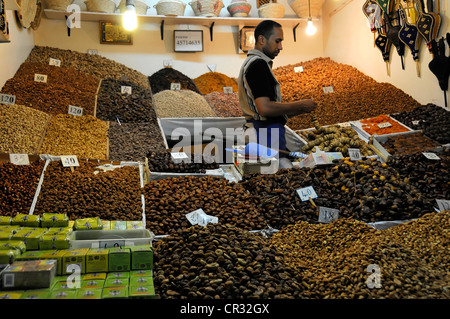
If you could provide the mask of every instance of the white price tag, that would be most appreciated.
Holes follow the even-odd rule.
[[[332,86],[325,86],[327,87],[323,87],[323,92],[326,94],[330,93],[334,93],[334,90]]]
[[[223,87],[223,93],[228,94],[232,94],[233,92],[233,87]]]
[[[379,123],[376,125],[380,128],[384,128],[391,127],[392,125],[392,124],[388,122],[383,122],[385,123]]]
[[[171,155],[173,159],[187,159],[188,157],[188,155],[186,153],[182,152],[171,152]]]
[[[82,116],[83,114],[83,108],[77,107],[78,106],[69,105],[68,114],[74,115],[77,116]]]
[[[76,155],[69,155],[67,156],[60,156],[61,162],[64,168],[65,167],[75,167],[79,166],[79,163]]]
[[[60,67],[61,65],[61,60],[52,58],[50,58],[49,63],[49,65],[56,66]]]
[[[337,220],[339,217],[339,211],[340,210],[326,207],[319,207],[319,217],[318,221],[322,223],[328,223],[332,221]]]
[[[94,55],[98,54],[98,50],[96,49],[88,49],[87,52],[89,54]]]
[[[47,75],[39,74],[35,74],[34,77],[34,81],[43,83],[47,83]]]
[[[170,89],[173,90],[180,90],[181,88],[181,84],[179,83],[171,83]]]
[[[19,165],[29,165],[30,163],[28,154],[9,154],[10,161],[12,164]]]
[[[130,86],[121,86],[121,93],[124,94],[132,94],[132,87]]]
[[[208,69],[212,72],[215,72],[216,66],[216,64],[207,64]]]
[[[440,160],[440,157],[434,153],[426,152],[421,153],[427,158],[429,159],[436,160]]]
[[[348,122],[344,122],[346,123],[340,123],[339,125],[340,127],[347,128],[351,127],[351,124]]]
[[[418,125],[420,121],[421,120],[415,120],[413,121],[412,122],[413,125]]]
[[[163,66],[166,67],[172,67],[172,60],[168,59],[170,60],[163,60]]]
[[[297,192],[299,196],[302,201],[308,201],[306,200],[317,198],[318,196],[312,186],[307,186],[309,187],[302,188],[297,190]]]
[[[361,160],[361,158],[360,149],[354,148],[349,148],[348,150],[350,159],[353,161],[357,161]]]
[[[187,214],[186,213],[186,217],[188,220],[192,225],[196,225],[205,226],[210,223],[218,223],[218,218],[213,216],[208,215],[202,210],[204,209],[198,209],[194,211]]]
[[[296,66],[298,67],[294,67],[294,71],[295,73],[299,73],[303,72],[303,66]]]
[[[436,201],[438,205],[440,212],[445,211],[450,211],[450,200],[440,200],[436,199]]]
[[[3,104],[15,104],[15,99],[16,99],[15,95],[1,94],[0,95],[0,103]]]

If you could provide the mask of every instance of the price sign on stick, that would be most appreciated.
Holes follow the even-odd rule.
[[[132,94],[132,87],[130,86],[121,86],[121,93],[124,94]]]
[[[440,212],[445,211],[450,211],[450,200],[440,200],[436,199],[436,201],[440,210]]]
[[[186,153],[182,152],[171,152],[171,155],[173,159],[187,159],[188,157],[188,155]]]
[[[71,105],[69,105],[68,114],[74,115],[77,116],[82,116],[83,114],[83,108],[78,107]]]
[[[436,160],[440,160],[440,157],[434,153],[426,152],[421,153],[427,158],[429,159]]]
[[[10,161],[12,164],[19,165],[29,165],[30,163],[28,154],[10,154],[9,157],[10,157]]]
[[[228,87],[223,87],[223,93],[226,94],[232,94],[233,92],[233,87],[232,87],[226,86]]]
[[[360,149],[354,148],[349,148],[348,150],[350,159],[354,161],[358,161],[362,159],[361,158]]]
[[[173,90],[181,90],[181,84],[179,83],[171,83],[170,89]]]
[[[34,79],[36,82],[47,83],[47,75],[39,74],[35,74],[34,77]]]
[[[339,217],[339,210],[331,208],[325,207],[319,207],[319,217],[318,221],[322,223],[328,223],[332,221],[337,220]]]
[[[383,122],[385,123],[379,123],[376,125],[380,128],[384,128],[391,127],[392,125],[392,124],[388,122]]]
[[[303,67],[301,66],[296,66],[298,67],[294,67],[294,72],[296,73],[298,73],[301,72],[299,73],[303,72]]]
[[[297,192],[299,196],[302,201],[308,201],[309,199],[313,199],[318,197],[313,187],[311,186],[307,186],[309,187],[302,188],[297,190]]]
[[[79,165],[79,163],[76,155],[69,155],[67,156],[60,156],[61,162],[64,168],[65,167],[78,167]]]
[[[1,94],[0,95],[0,103],[3,104],[15,104],[15,99],[16,99],[15,95]]]

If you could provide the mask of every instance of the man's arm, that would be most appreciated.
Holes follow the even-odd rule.
[[[316,103],[311,99],[305,99],[293,102],[278,102],[272,101],[267,97],[259,97],[255,99],[255,103],[259,114],[264,117],[271,117],[287,115],[289,117],[304,113],[310,113],[316,109]]]

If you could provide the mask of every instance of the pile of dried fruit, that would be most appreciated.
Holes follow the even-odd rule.
[[[388,83],[380,83],[365,75],[354,67],[334,62],[329,58],[318,58],[304,62],[275,68],[273,71],[281,85],[283,101],[288,102],[312,97],[318,105],[314,113],[322,125],[328,125],[374,117],[379,115],[412,110],[420,105],[417,101],[399,89]],[[295,130],[305,129],[312,127],[309,114],[295,116],[289,119],[287,126]],[[324,93],[324,87],[333,87],[333,93]],[[294,68],[301,65],[304,71],[295,73]]]
[[[157,116],[161,118],[197,117],[216,117],[215,113],[202,95],[190,90],[164,90],[154,95],[154,100]]]
[[[37,202],[34,214],[51,213],[66,213],[71,221],[79,218],[98,217],[103,220],[142,221],[142,207],[139,168],[130,166],[118,167],[111,170],[104,171],[97,166],[102,165],[96,161],[80,161],[80,166],[75,168],[73,172],[68,167],[63,167],[60,161],[51,161],[44,172],[44,181]]]
[[[123,81],[112,79],[107,79],[102,81],[98,97],[96,117],[104,121],[119,121],[122,123],[151,122],[156,123],[156,114],[152,104],[152,95],[150,89],[145,87],[140,87],[129,81]],[[122,93],[122,87],[132,88],[130,93]]]
[[[194,81],[189,77],[181,72],[170,67],[165,67],[167,68],[163,68],[149,76],[148,79],[153,94],[156,94],[162,91],[167,90],[171,90],[172,83],[180,84],[180,89],[185,90],[190,90],[196,93],[201,94]]]
[[[403,134],[391,136],[384,142],[380,143],[386,150],[390,155],[397,154],[401,155],[408,154],[419,153],[438,148],[440,144],[432,140],[424,135],[420,132],[414,132],[416,133]]]
[[[40,146],[50,115],[46,113],[29,107],[18,105],[8,105],[0,104],[0,152],[7,153],[30,154],[38,154]]]
[[[398,122],[387,115],[383,114],[373,118],[361,119],[360,122],[362,125],[362,129],[371,135],[377,134],[378,135],[383,135],[388,134],[406,132],[410,130]]]
[[[238,92],[229,93],[217,92],[213,92],[206,95],[205,96],[206,101],[210,104],[211,108],[213,109],[217,116],[222,117],[239,117],[244,115],[241,108],[239,102]]]
[[[202,209],[208,215],[217,217],[220,224],[231,224],[246,230],[258,230],[266,227],[263,217],[258,208],[258,199],[250,194],[239,184],[230,182],[224,178],[209,176],[202,177],[190,176],[175,177],[149,181],[144,188],[144,194],[146,202],[145,209],[146,214],[147,228],[157,235],[164,235],[181,228],[189,228],[191,224],[185,215],[198,209]]]
[[[53,115],[60,114],[68,114],[70,104],[77,107],[83,108],[83,115],[94,115],[97,91],[101,81],[97,78],[69,67],[57,67],[42,63],[24,62],[19,68],[13,78],[7,80],[1,91],[2,93],[16,96],[16,104],[28,106]],[[46,76],[46,78],[39,78],[40,74]],[[34,77],[38,74],[38,78]]]
[[[198,77],[193,79],[194,82],[201,93],[205,95],[214,92],[223,92],[223,87],[231,87],[234,93],[238,91],[237,83],[231,78],[224,74],[217,72],[208,72]]]
[[[63,155],[75,155],[80,159],[107,159],[108,154],[107,145],[108,122],[102,121],[93,116],[76,116],[65,114],[60,114],[51,118],[49,122],[44,140],[39,154],[48,154],[56,156]]]
[[[30,53],[25,62],[35,62],[48,64],[51,58],[61,60],[61,66],[74,69],[93,76],[99,79],[105,79],[112,78],[118,80],[124,80],[133,82],[142,87],[149,87],[147,76],[135,70],[115,61],[96,54],[83,53],[75,51],[43,46],[35,46]]]
[[[214,158],[201,154],[194,153],[190,154],[186,154],[187,158],[183,158],[179,159],[172,156],[171,152],[167,151],[161,152],[152,152],[147,154],[148,162],[148,166],[150,171],[157,172],[166,172],[189,173],[205,173],[209,169],[215,169],[219,168],[219,164],[213,160]]]
[[[390,115],[395,119],[415,130],[422,130],[425,135],[438,142],[441,144],[445,144],[450,143],[450,112],[439,106],[432,104],[426,104],[428,105],[423,105],[410,111],[402,111],[404,112]]]
[[[269,248],[259,236],[230,225],[209,225],[205,227],[198,226],[171,232],[170,236],[155,242],[153,246],[154,252],[154,284],[157,297],[165,299],[177,299],[181,298],[200,299],[241,299],[245,298],[260,299],[283,299],[302,298],[301,276],[278,260],[280,256],[275,248]]]
[[[12,217],[19,213],[28,214],[32,204],[34,197],[45,162],[41,159],[36,161],[30,161],[30,165],[17,165],[7,162],[0,162],[0,216],[10,216]]]

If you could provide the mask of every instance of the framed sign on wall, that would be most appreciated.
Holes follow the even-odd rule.
[[[127,44],[132,45],[132,33],[125,30],[120,22],[101,21],[99,22],[100,32],[100,44]]]
[[[203,30],[174,30],[174,52],[203,52]]]
[[[249,50],[254,48],[255,42],[254,33],[255,27],[246,26],[241,29],[239,33],[239,47],[241,51],[246,53]]]

